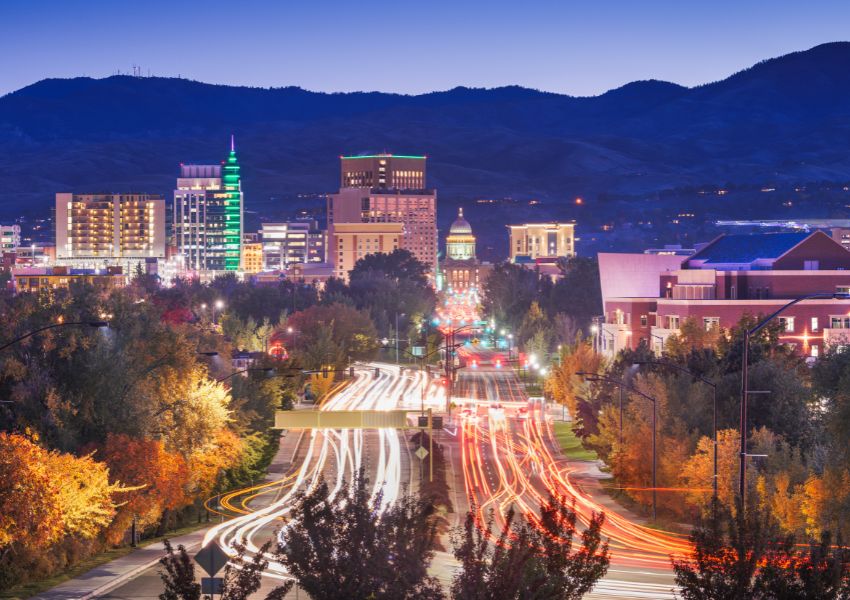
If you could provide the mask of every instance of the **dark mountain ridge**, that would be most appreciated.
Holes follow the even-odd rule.
[[[376,92],[318,93],[292,87],[270,89],[213,85],[183,79],[114,77],[43,80],[0,98],[0,151],[7,174],[0,195],[3,220],[28,209],[46,212],[56,191],[143,190],[170,195],[179,161],[218,161],[224,157],[229,133],[234,132],[243,168],[246,205],[278,217],[299,206],[294,196],[332,191],[338,184],[338,155],[381,150],[429,155],[429,183],[439,189],[441,202],[450,205],[478,198],[532,198],[542,200],[541,217],[604,220],[624,209],[605,200],[613,196],[652,197],[662,190],[705,184],[850,181],[850,42],[837,42],[767,60],[723,80],[693,88],[655,80],[634,82],[595,97],[573,97],[514,86],[491,89],[460,88],[414,96]],[[595,202],[592,212],[580,213],[572,201],[578,195]],[[451,209],[441,211],[441,221],[451,218]],[[721,207],[717,210],[735,212],[746,207]],[[511,211],[511,219],[526,213]]]

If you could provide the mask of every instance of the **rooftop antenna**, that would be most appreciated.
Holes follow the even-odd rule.
[[[235,152],[235,139],[234,134],[231,134],[231,152]]]

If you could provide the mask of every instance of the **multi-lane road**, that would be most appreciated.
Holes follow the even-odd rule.
[[[542,404],[530,403],[514,372],[496,367],[488,353],[476,353],[475,360],[476,367],[463,370],[455,390],[455,402],[461,404],[460,466],[464,475],[465,494],[481,513],[482,521],[492,514],[497,528],[504,522],[503,516],[511,506],[519,513],[534,515],[551,494],[574,500],[579,521],[587,525],[594,512],[606,512],[603,535],[609,539],[612,556],[612,564],[608,575],[596,588],[590,598],[672,598],[673,581],[669,560],[669,555],[689,552],[689,544],[685,538],[646,527],[636,522],[636,518],[610,500],[602,491],[595,476],[599,471],[595,464],[582,461],[569,461],[562,457],[552,434],[550,414]],[[468,355],[467,365],[473,364],[473,355]]]
[[[593,477],[596,465],[566,460],[560,453],[552,435],[550,416],[541,405],[531,404],[512,370],[496,367],[492,354],[482,352],[472,355],[466,350],[468,366],[474,358],[478,367],[461,370],[454,391],[455,413],[438,439],[446,446],[457,524],[470,505],[487,515],[492,509],[497,528],[509,506],[531,516],[551,492],[574,500],[580,522],[587,523],[594,512],[605,510],[606,518],[603,534],[609,539],[613,558],[608,575],[597,586],[590,598],[672,598],[673,580],[669,565],[669,555],[688,551],[687,539],[643,526],[601,492]],[[259,485],[211,500],[209,507],[223,521],[206,532],[205,543],[216,543],[230,553],[238,540],[246,544],[249,553],[256,553],[265,542],[276,537],[289,518],[297,492],[314,487],[324,477],[333,496],[339,493],[345,480],[364,468],[376,494],[381,491],[385,505],[393,501],[405,486],[416,488],[419,466],[406,440],[407,433],[391,429],[366,431],[326,429],[289,433],[288,442],[294,455],[290,469]],[[405,408],[415,412],[422,405],[441,411],[445,405],[445,389],[435,380],[428,381],[424,373],[387,364],[358,365],[355,379],[321,406],[323,410],[373,409],[386,410]],[[155,567],[109,594],[108,598],[156,598],[162,590]],[[272,560],[264,580],[263,592],[288,577],[284,567]],[[441,580],[448,581],[455,566],[443,553],[435,567]]]

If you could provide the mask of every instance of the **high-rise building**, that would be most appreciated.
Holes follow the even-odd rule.
[[[425,188],[425,167],[426,157],[400,156],[385,154],[359,157],[341,157],[342,182],[339,192],[328,196],[328,234],[332,239],[336,223],[403,223],[403,232],[399,247],[408,250],[419,260],[428,265],[434,274],[437,269],[436,191]],[[336,263],[335,247],[328,259]]]
[[[334,229],[330,251],[334,258],[334,276],[347,281],[350,271],[355,265],[358,260],[369,254],[384,253],[391,253],[398,248],[404,231],[404,225],[400,223],[379,222],[371,223],[337,223]]]
[[[117,194],[84,194],[56,193],[56,261],[83,268],[117,265],[130,269],[150,258],[165,258],[165,201],[161,196],[139,193]]]
[[[17,249],[21,243],[20,226],[16,224],[12,225],[0,225],[0,248],[4,251],[9,251]]]
[[[341,187],[355,187],[368,189],[377,188],[385,188],[401,190],[420,190],[425,188],[426,156],[409,156],[386,154],[375,155],[349,156],[341,156]]]
[[[290,264],[309,263],[318,263],[326,261],[327,233],[318,228],[318,223],[314,220],[297,221],[276,223],[263,223],[260,234],[263,248],[263,262],[265,270],[285,270]]]
[[[219,165],[181,164],[174,196],[172,227],[177,253],[185,259],[185,268],[197,271],[236,271],[242,267],[243,222],[243,195],[241,189],[240,169],[236,156],[234,144],[231,139],[231,150],[226,161]]]
[[[535,223],[515,225],[508,225],[510,232],[510,261],[514,263],[528,263],[540,260],[554,260],[560,258],[569,258],[575,256],[574,233],[575,223]]]
[[[234,139],[231,135],[231,150],[222,168],[222,179],[224,195],[224,206],[225,220],[224,225],[225,247],[225,262],[224,271],[236,271],[242,268],[243,214],[243,194],[241,188],[241,181],[240,168],[236,156]]]

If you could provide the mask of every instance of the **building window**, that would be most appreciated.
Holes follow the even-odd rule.
[[[819,346],[813,344],[810,348],[810,356],[816,359],[819,355]]]
[[[679,329],[680,324],[680,320],[679,316],[667,316],[668,325],[668,329]]]
[[[819,329],[818,317],[812,317],[811,320],[811,331],[816,333]]]
[[[846,316],[830,316],[830,328],[835,329],[850,329],[850,317]]]
[[[819,260],[804,260],[804,270],[819,270]]]
[[[784,331],[788,333],[794,332],[794,317],[779,317],[779,322],[782,326]]]
[[[711,331],[720,328],[720,321],[719,317],[703,317],[703,324],[706,331]]]
[[[836,294],[845,294],[850,295],[850,286],[836,286],[835,290]]]
[[[646,327],[648,323],[648,319],[647,315],[641,315],[640,318],[640,323],[641,327]]]

